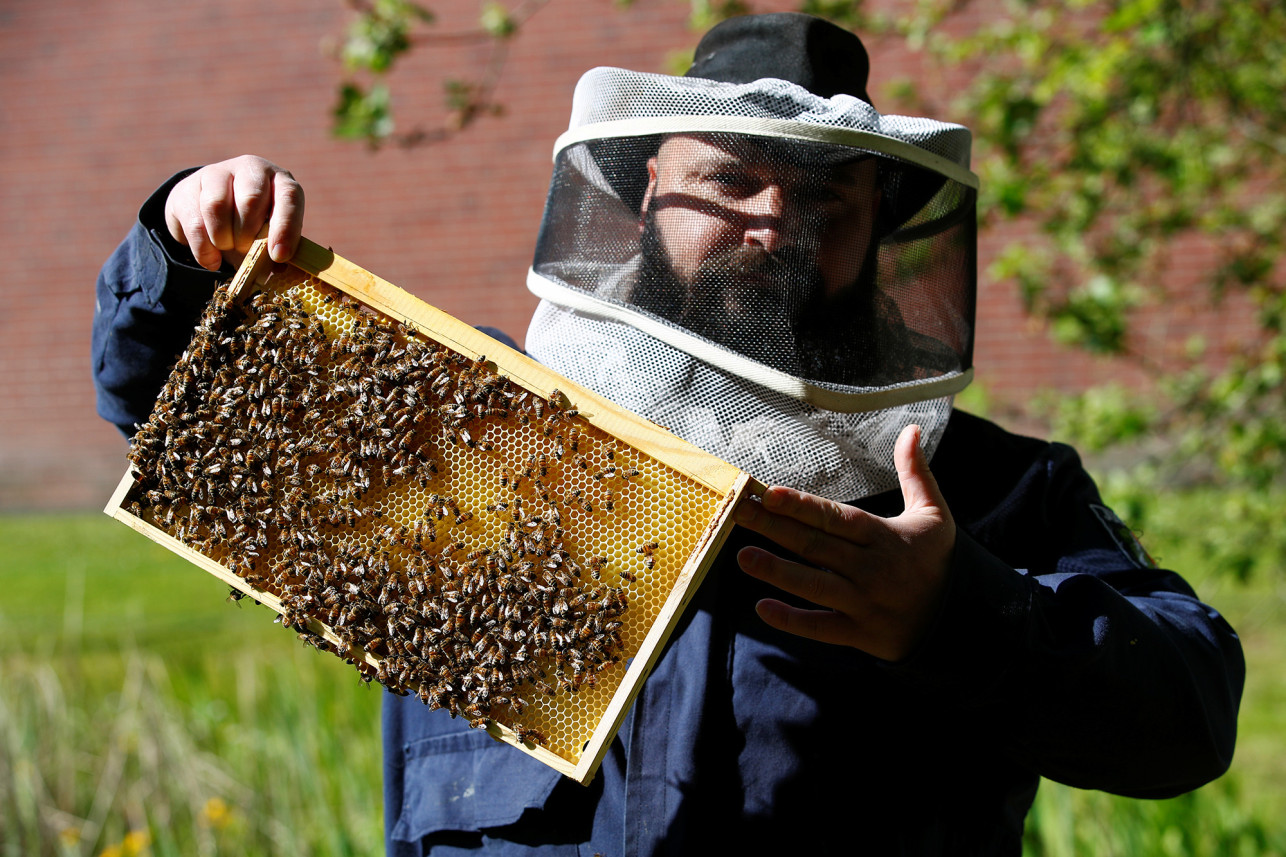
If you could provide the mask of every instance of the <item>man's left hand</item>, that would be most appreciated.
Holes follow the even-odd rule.
[[[748,547],[738,552],[739,565],[748,574],[826,609],[802,609],[771,598],[758,602],[757,613],[772,627],[821,642],[852,646],[888,661],[902,660],[912,652],[933,621],[943,593],[956,533],[956,527],[919,444],[920,427],[912,425],[903,430],[896,444],[894,459],[904,500],[904,511],[894,518],[882,518],[859,509],[796,490],[775,486],[768,488],[760,501],[744,500],[734,514],[737,523],[759,533],[811,564],[789,561],[763,549]]]

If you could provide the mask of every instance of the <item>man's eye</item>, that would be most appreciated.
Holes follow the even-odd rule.
[[[845,200],[846,196],[842,187],[833,183],[811,183],[798,188],[797,194],[801,201],[816,204],[838,203]]]
[[[753,191],[753,179],[744,173],[733,171],[719,171],[707,175],[706,181],[717,186],[725,192],[734,193],[749,193]]]

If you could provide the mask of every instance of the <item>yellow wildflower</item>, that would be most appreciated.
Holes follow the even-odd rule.
[[[200,819],[202,823],[217,829],[221,829],[227,826],[232,820],[232,810],[222,798],[216,796],[208,799],[202,809]]]
[[[122,850],[124,857],[137,857],[147,850],[150,845],[150,835],[148,831],[144,830],[132,830],[125,837],[121,845]]]

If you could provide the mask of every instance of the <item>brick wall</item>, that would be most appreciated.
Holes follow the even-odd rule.
[[[95,416],[88,352],[96,269],[129,228],[138,205],[174,170],[252,151],[291,169],[307,191],[306,235],[466,321],[501,326],[521,341],[534,301],[523,286],[546,190],[553,141],[566,126],[572,88],[582,71],[600,64],[664,72],[668,54],[696,43],[685,27],[687,4],[671,0],[637,0],[625,10],[610,0],[554,0],[512,45],[498,98],[507,108],[504,118],[484,119],[447,143],[419,149],[374,152],[329,138],[329,113],[340,71],[320,47],[341,32],[349,15],[340,0],[190,3],[11,0],[0,7],[0,193],[0,244],[6,264],[0,340],[0,509],[99,507],[124,471],[125,440]],[[991,284],[983,291],[977,359],[979,375],[1000,398],[1017,401],[1041,384],[1075,387],[1118,368],[1062,353],[1024,319],[1011,288]],[[392,81],[403,126],[440,120],[441,81],[482,65],[484,47],[420,49]],[[881,78],[916,73],[918,57],[882,42],[871,50]],[[431,1],[443,32],[468,28],[478,8],[472,0]],[[990,235],[983,243],[983,266],[1001,239]],[[789,8],[789,2],[759,2],[757,10]]]

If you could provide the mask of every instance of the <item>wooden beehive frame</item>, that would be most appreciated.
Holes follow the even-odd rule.
[[[514,731],[493,721],[486,728],[495,738],[505,741],[583,784],[591,780],[620,724],[655,663],[665,643],[732,527],[731,510],[746,493],[760,493],[763,487],[739,469],[675,437],[666,430],[573,383],[531,359],[312,242],[304,238],[289,265],[337,289],[387,317],[402,322],[471,360],[483,356],[512,381],[539,396],[548,397],[558,389],[585,421],[723,498],[677,578],[591,737],[575,762],[541,746],[522,741]],[[124,505],[136,481],[129,469],[108,503],[105,512],[281,614],[283,603],[272,594],[255,588],[229,569],[129,511]],[[229,287],[234,298],[248,294],[267,281],[274,267],[263,239],[256,241]],[[308,629],[333,643],[339,640],[331,629],[312,618]],[[377,663],[369,654],[361,654],[369,663]]]

